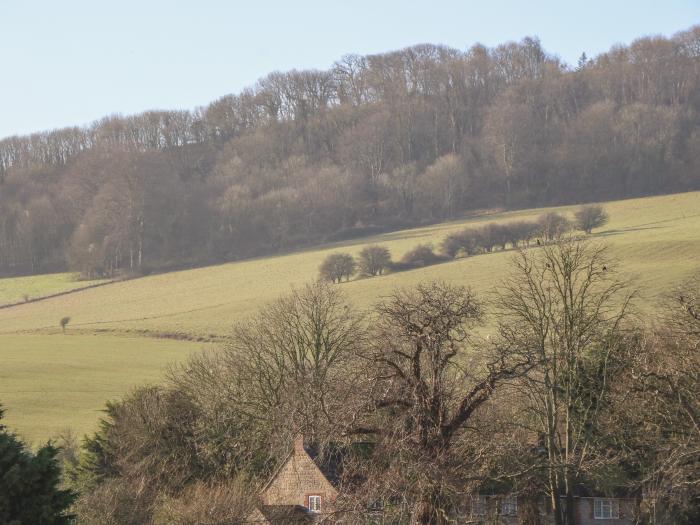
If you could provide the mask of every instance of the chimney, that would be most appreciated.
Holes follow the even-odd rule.
[[[294,441],[294,453],[296,454],[303,453],[305,452],[304,447],[304,435],[302,434],[298,434]]]

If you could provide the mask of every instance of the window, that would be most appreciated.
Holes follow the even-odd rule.
[[[310,495],[308,498],[308,507],[310,511],[315,512],[320,512],[321,510],[321,496],[319,495]]]
[[[619,518],[619,502],[613,499],[594,498],[594,519],[615,519]]]
[[[505,516],[517,516],[517,496],[508,496],[502,499],[501,506],[501,514]]]
[[[471,512],[472,516],[486,516],[487,507],[486,496],[477,495],[476,496],[472,496],[471,501]]]

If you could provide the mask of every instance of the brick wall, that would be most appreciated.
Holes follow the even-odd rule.
[[[296,440],[293,452],[260,496],[264,505],[302,505],[308,508],[308,496],[313,495],[320,495],[322,499],[322,511],[327,511],[337,496],[337,492],[305,451],[301,439]]]
[[[594,498],[581,497],[576,499],[576,516],[578,525],[631,525],[635,522],[635,518],[637,507],[637,502],[633,499],[620,498],[616,500],[619,506],[619,519],[595,519],[594,510]]]

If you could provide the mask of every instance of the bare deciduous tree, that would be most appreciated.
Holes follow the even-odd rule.
[[[377,327],[371,346],[361,354],[369,380],[364,411],[348,422],[347,433],[371,435],[377,440],[376,462],[360,476],[365,478],[364,489],[376,498],[396,503],[397,498],[404,502],[414,524],[445,523],[454,503],[450,495],[465,477],[464,466],[471,464],[476,468],[484,459],[469,454],[470,445],[463,441],[471,422],[476,421],[479,410],[503,381],[519,376],[529,369],[531,361],[527,354],[513,352],[508,348],[477,342],[472,329],[483,320],[483,306],[468,289],[435,282],[418,285],[415,289],[400,291],[377,307]]]
[[[609,215],[602,206],[596,205],[588,205],[590,206],[585,206],[576,211],[575,216],[577,229],[583,231],[588,234],[591,234],[592,230],[600,227],[606,224],[609,219]]]
[[[322,279],[330,281],[334,283],[340,283],[344,277],[348,281],[355,273],[357,266],[355,259],[350,254],[342,253],[335,253],[327,256],[322,263],[319,269],[319,272]]]
[[[618,367],[623,349],[623,321],[628,313],[631,296],[626,290],[625,283],[615,278],[613,269],[604,247],[569,239],[533,252],[523,250],[514,261],[514,272],[498,292],[497,306],[501,338],[507,346],[534,355],[538,364],[520,383],[519,389],[526,407],[524,425],[543,437],[547,455],[545,463],[549,496],[557,525],[572,523],[574,488],[578,477],[595,454],[595,430],[601,410],[609,400],[610,382]],[[561,497],[566,497],[566,507],[562,505]]]
[[[381,275],[391,264],[391,255],[389,249],[383,246],[375,245],[371,245],[364,248],[359,255],[359,269],[364,275],[371,276]]]

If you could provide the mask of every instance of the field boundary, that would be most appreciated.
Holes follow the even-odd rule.
[[[70,294],[79,292],[94,288],[105,286],[117,282],[117,280],[110,280],[110,281],[98,283],[69,290],[39,297],[32,298],[13,303],[0,304],[0,310],[37,302],[63,296]]]

